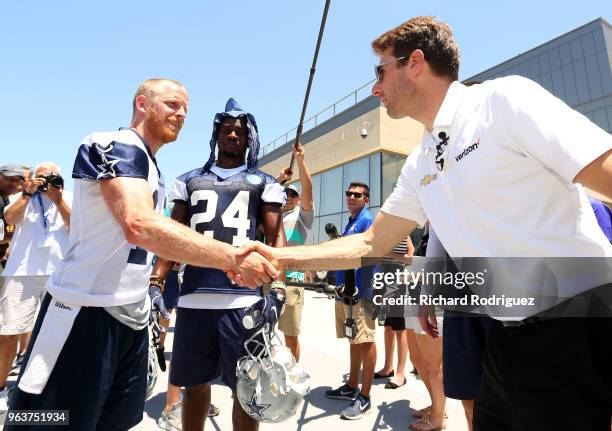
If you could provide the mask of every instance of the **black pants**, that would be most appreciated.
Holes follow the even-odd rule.
[[[100,307],[82,307],[77,316],[43,392],[39,395],[30,394],[16,388],[11,397],[10,410],[69,410],[69,426],[57,425],[4,426],[4,431],[103,431],[121,431],[130,429],[142,420],[146,389],[148,338],[147,328],[137,331],[121,323]],[[22,367],[23,373],[52,297],[47,293],[43,300]]]
[[[474,431],[525,431],[534,430],[543,431],[564,429],[598,431],[610,431],[612,408],[612,319],[600,318],[559,318],[515,327],[505,327],[499,322],[493,323],[486,350],[482,383],[476,400],[474,416]]]

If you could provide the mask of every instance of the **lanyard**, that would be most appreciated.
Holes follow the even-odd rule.
[[[45,212],[42,198],[40,194],[41,193],[36,192],[35,194],[38,203],[44,230],[45,236],[48,232],[48,216],[52,206],[53,206],[53,203],[50,205],[46,212]]]

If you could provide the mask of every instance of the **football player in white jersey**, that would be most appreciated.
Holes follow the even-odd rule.
[[[257,169],[257,159],[259,144],[257,125],[254,117],[242,109],[235,100],[230,98],[223,111],[215,116],[210,144],[212,154],[205,165],[187,172],[176,179],[169,197],[174,203],[172,218],[209,237],[223,241],[236,247],[254,239],[259,225],[263,225],[268,245],[282,247],[286,242],[282,221],[281,207],[285,201],[284,190],[273,177]],[[244,342],[252,334],[243,327],[242,321],[246,308],[261,300],[262,292],[241,288],[231,283],[224,272],[208,265],[199,266],[188,263],[185,269],[178,303],[170,378],[172,385],[186,388],[182,408],[182,430],[202,430],[211,395],[210,382],[220,375],[223,381],[234,392],[233,425],[236,430],[256,430],[259,424],[241,408],[236,393],[236,366],[238,359],[245,355]],[[164,280],[173,263],[159,258],[153,272],[152,285]],[[161,416],[165,429],[180,429],[168,425],[172,410]]]
[[[143,81],[134,97],[131,127],[114,132],[93,133],[86,137],[78,149],[73,170],[74,193],[69,250],[47,285],[48,293],[43,302],[10,406],[12,410],[69,410],[70,429],[81,430],[106,429],[129,429],[141,421],[145,399],[148,341],[147,325],[151,302],[147,294],[152,256],[147,250],[168,259],[224,270],[234,269],[245,276],[244,285],[254,287],[269,281],[278,273],[261,255],[246,259],[238,258],[235,247],[200,234],[161,215],[165,187],[153,155],[165,144],[176,140],[187,113],[188,95],[182,84],[165,78]]]

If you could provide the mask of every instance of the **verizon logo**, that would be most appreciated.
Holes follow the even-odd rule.
[[[464,158],[465,156],[479,147],[479,143],[480,139],[478,139],[478,141],[464,149],[462,153],[461,153],[455,157],[456,161],[458,162]]]

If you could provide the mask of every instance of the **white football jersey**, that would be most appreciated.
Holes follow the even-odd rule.
[[[140,178],[146,180],[156,212],[163,213],[165,194],[163,179],[148,146],[135,130],[123,128],[114,132],[93,133],[87,136],[80,145],[73,168],[74,190],[70,232],[70,243],[67,253],[50,279],[47,287],[52,296],[64,301],[85,306],[105,307],[129,304],[143,300],[147,294],[149,277],[152,269],[152,254],[127,242],[123,231],[104,201],[99,182],[103,180],[118,177]]]

